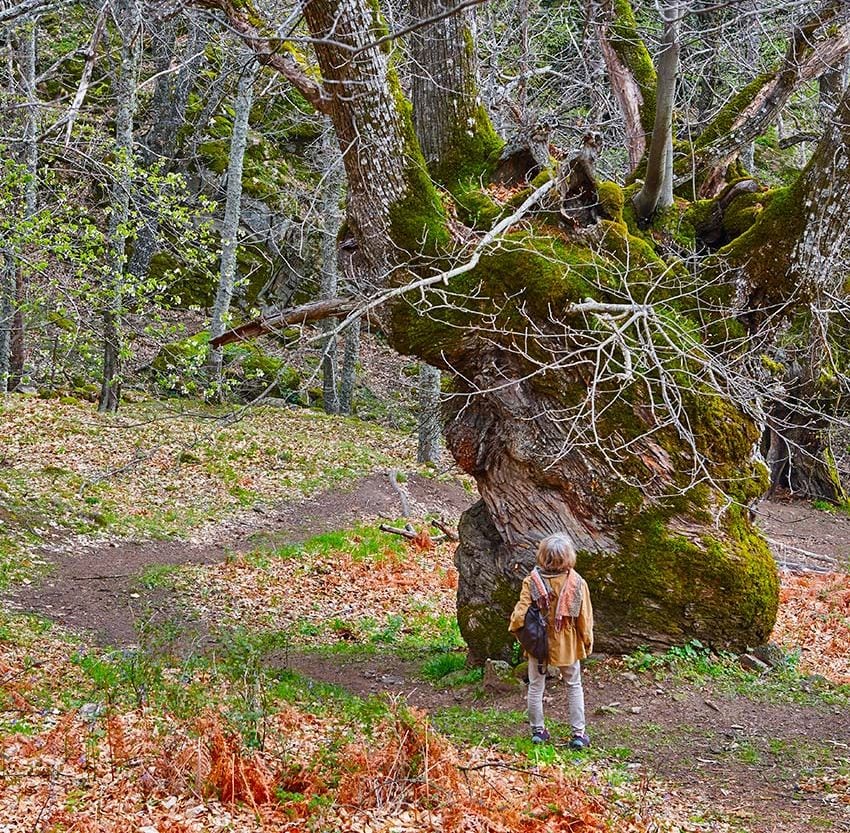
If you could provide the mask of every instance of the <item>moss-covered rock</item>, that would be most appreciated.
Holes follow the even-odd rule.
[[[614,182],[608,181],[600,181],[597,185],[599,208],[605,218],[619,223],[623,223],[624,194],[622,188]]]
[[[300,382],[300,374],[280,358],[264,352],[256,343],[250,344],[227,344],[223,349],[223,376],[225,388],[241,398],[252,398],[268,390],[270,396],[289,399],[296,396]],[[209,333],[205,331],[163,346],[149,366],[156,382],[162,389],[183,395],[201,395],[210,387],[210,379],[205,367],[208,353]]]

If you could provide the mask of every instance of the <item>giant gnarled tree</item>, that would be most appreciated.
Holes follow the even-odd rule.
[[[475,478],[482,499],[463,516],[460,526],[458,616],[474,660],[508,653],[507,615],[541,535],[567,529],[580,549],[579,567],[591,585],[598,615],[598,647],[620,651],[639,644],[662,645],[697,637],[709,644],[736,648],[768,638],[778,602],[773,558],[749,518],[748,505],[767,489],[767,469],[752,456],[760,436],[758,407],[747,410],[747,395],[736,394],[735,338],[760,329],[771,307],[793,308],[817,290],[816,259],[838,251],[845,240],[848,178],[845,160],[848,118],[825,135],[809,166],[789,193],[744,188],[688,209],[689,223],[711,228],[738,211],[730,244],[690,270],[637,229],[628,196],[615,184],[591,182],[571,199],[590,197],[594,204],[565,222],[550,182],[500,204],[481,186],[474,192],[479,205],[496,207],[492,230],[481,237],[452,217],[481,221],[469,211],[471,179],[484,184],[493,173],[493,131],[477,97],[473,56],[463,26],[446,27],[447,35],[433,67],[427,50],[412,49],[430,87],[415,92],[414,118],[393,67],[394,56],[377,5],[367,0],[308,0],[303,7],[322,77],[315,81],[241,4],[210,0],[261,56],[272,51],[308,99],[331,117],[343,155],[348,183],[347,225],[357,245],[356,262],[373,292],[359,304],[377,310],[393,346],[451,374],[453,387],[446,423],[447,445],[461,467]],[[228,340],[322,313],[313,305],[239,328],[226,336]],[[451,10],[435,1],[417,3],[422,38]],[[708,126],[721,138],[705,143],[705,168],[716,164],[723,143],[719,125]],[[323,304],[324,312],[344,316],[357,304],[351,298]],[[418,107],[472,114],[464,120],[432,119]],[[650,100],[647,73],[639,107]],[[445,66],[460,71],[447,84]],[[424,124],[440,135],[424,135]]]

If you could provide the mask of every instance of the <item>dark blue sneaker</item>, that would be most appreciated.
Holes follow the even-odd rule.
[[[533,730],[532,737],[532,742],[536,744],[544,743],[550,741],[550,733],[544,728],[542,728]]]
[[[586,734],[574,735],[569,743],[569,748],[578,751],[582,751],[590,746],[590,737]]]

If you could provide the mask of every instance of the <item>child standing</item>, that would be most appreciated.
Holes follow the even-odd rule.
[[[549,664],[559,666],[567,688],[567,702],[572,733],[570,748],[581,750],[589,747],[590,741],[586,731],[580,661],[593,651],[593,613],[587,582],[575,571],[576,553],[570,538],[564,534],[556,534],[543,539],[538,546],[535,569],[523,582],[520,597],[512,613],[509,629],[513,633],[523,626],[527,611],[533,600],[546,615],[549,647]],[[536,661],[529,659],[528,715],[534,743],[549,741],[550,736],[544,725],[543,712],[543,697],[546,681],[546,669],[540,670]]]

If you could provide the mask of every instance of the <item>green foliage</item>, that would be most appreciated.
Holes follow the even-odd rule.
[[[441,653],[435,655],[424,662],[422,668],[422,674],[426,679],[439,680],[447,675],[462,669],[466,668],[466,659],[464,655],[460,653]]]
[[[317,557],[326,557],[336,552],[344,552],[356,561],[379,565],[389,559],[403,559],[406,552],[404,538],[381,531],[377,526],[358,524],[349,530],[341,530],[322,533],[311,538],[301,544],[290,544],[278,548],[273,552],[278,558],[296,559],[307,564]]]
[[[256,396],[268,390],[271,396],[293,400],[297,398],[301,378],[296,370],[286,365],[283,360],[265,352],[256,342],[225,345],[223,349],[223,383],[214,389],[217,395],[230,392],[245,398]],[[209,348],[209,331],[203,331],[193,336],[163,346],[151,364],[157,384],[164,390],[185,395],[202,395],[214,392],[206,367]]]

